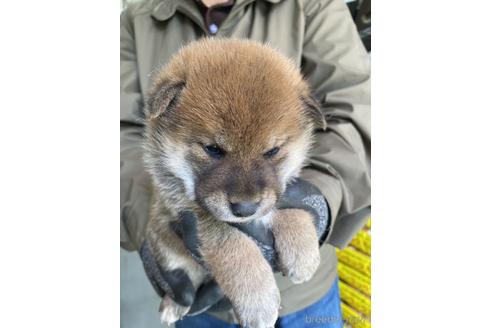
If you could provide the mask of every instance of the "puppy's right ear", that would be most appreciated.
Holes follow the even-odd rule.
[[[325,130],[326,128],[326,121],[322,111],[321,108],[320,103],[312,96],[310,95],[306,97],[305,96],[301,96],[301,100],[303,103],[307,111],[308,117],[310,117],[313,122],[315,126],[315,129],[320,129]]]
[[[147,101],[146,105],[144,109],[145,118],[148,120],[152,120],[169,111],[174,109],[178,102],[180,96],[185,86],[185,82],[176,82],[172,83],[165,83],[153,91],[150,95]]]

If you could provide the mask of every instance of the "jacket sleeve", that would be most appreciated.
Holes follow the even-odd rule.
[[[306,13],[305,36],[303,48],[302,69],[309,81],[315,97],[320,101],[327,124],[327,129],[316,133],[315,143],[308,166],[303,170],[301,176],[318,187],[326,197],[331,213],[330,231],[326,242],[342,248],[350,241],[361,225],[350,220],[350,228],[336,229],[346,217],[370,206],[370,66],[369,57],[359,37],[347,7],[343,0],[325,0],[319,2]]]
[[[120,34],[120,136],[120,246],[128,250],[137,250],[143,242],[145,229],[147,223],[150,204],[150,179],[144,170],[141,147],[143,125],[139,117],[142,112],[143,98],[140,88],[134,36],[131,17],[127,10],[121,14]]]

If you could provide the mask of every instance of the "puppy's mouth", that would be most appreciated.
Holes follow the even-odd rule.
[[[211,195],[200,202],[203,208],[217,219],[225,222],[234,223],[246,223],[264,217],[270,213],[274,208],[276,201],[276,197],[266,198],[262,199],[260,202],[254,203],[249,202],[235,203],[230,203],[225,195],[221,194],[214,194],[216,195]]]

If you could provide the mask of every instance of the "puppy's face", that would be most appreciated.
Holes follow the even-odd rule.
[[[164,83],[154,89],[147,110],[148,121],[147,134],[153,145],[150,149],[154,167],[159,171],[169,173],[161,176],[163,180],[173,176],[180,180],[188,197],[218,219],[230,222],[243,222],[256,219],[269,214],[289,181],[298,175],[309,149],[314,123],[313,117],[321,114],[306,98],[292,81],[299,81],[298,73],[280,65],[274,69],[261,59],[268,55],[256,49],[250,57],[237,57],[234,62],[225,60],[204,64],[199,55],[201,49],[197,49],[196,57],[182,54],[182,65],[188,69],[185,79],[164,79]],[[251,66],[251,56],[254,56],[256,66]]]
[[[279,196],[284,190],[289,179],[298,175],[309,147],[310,134],[293,118],[283,121],[277,116],[264,116],[257,112],[247,118],[221,103],[214,105],[219,114],[205,119],[199,115],[192,120],[193,124],[180,124],[179,130],[187,136],[180,141],[183,152],[184,167],[189,165],[191,176],[187,178],[193,181],[189,186],[189,193],[194,195],[200,205],[221,220],[232,222],[242,222],[264,216],[272,210]],[[183,105],[180,111],[186,111],[187,106]]]

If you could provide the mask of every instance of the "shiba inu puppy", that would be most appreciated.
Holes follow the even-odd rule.
[[[297,284],[311,278],[319,264],[319,245],[312,219],[306,211],[294,209],[276,210],[275,204],[289,182],[299,174],[309,150],[314,129],[324,127],[325,121],[316,103],[310,95],[308,86],[293,63],[273,49],[256,42],[236,39],[203,39],[185,47],[157,74],[144,111],[146,123],[144,160],[153,180],[155,191],[149,226],[149,242],[162,268],[185,270],[196,289],[207,279],[214,278],[230,301],[241,324],[253,328],[273,327],[278,315],[280,297],[271,268],[252,239],[228,223],[254,222],[272,228],[281,271]],[[184,210],[192,210],[197,216],[197,233],[204,266],[197,263],[168,224]],[[161,319],[170,324],[186,314],[190,307],[180,306],[167,295],[161,303]]]

